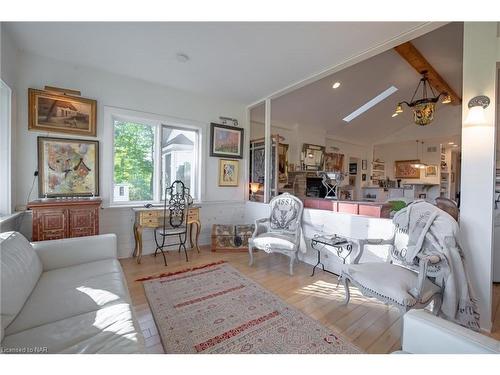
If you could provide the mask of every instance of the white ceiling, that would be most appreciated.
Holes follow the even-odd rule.
[[[54,23],[15,22],[5,24],[6,28],[21,49],[69,63],[93,67],[111,72],[206,95],[216,95],[247,104],[266,96],[291,84],[343,62],[353,57],[411,31],[424,24],[417,22],[363,22],[295,23],[135,23],[130,22],[112,23]],[[187,54],[191,59],[184,64],[177,61],[176,56],[178,52]]]
[[[278,98],[272,101],[271,113],[273,125],[289,128],[296,126],[306,126],[316,130],[321,129],[330,137],[359,144],[384,143],[408,139],[424,139],[459,134],[461,125],[461,106],[455,106],[438,104],[434,122],[428,127],[418,127],[412,121],[411,111],[406,107],[402,115],[392,118],[396,103],[405,100],[409,102],[421,76],[392,49]],[[455,91],[460,97],[462,90],[462,53],[463,23],[451,23],[411,41]],[[349,123],[343,122],[343,118],[392,85],[396,86],[398,91]],[[259,106],[252,113],[252,120],[264,122],[263,106]],[[332,89],[332,84],[337,81],[342,83],[338,89]]]

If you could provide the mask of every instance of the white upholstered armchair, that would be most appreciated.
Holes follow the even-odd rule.
[[[400,263],[401,254],[405,252],[408,244],[408,234],[396,231],[393,239],[379,243],[392,244],[389,258],[387,262],[371,262],[347,265],[341,272],[340,278],[343,282],[346,294],[344,303],[348,304],[350,299],[349,282],[357,287],[363,295],[376,298],[383,302],[396,306],[403,313],[415,308],[423,308],[434,301],[433,311],[436,315],[440,310],[442,299],[442,288],[433,282],[433,278],[439,275],[443,264],[443,259],[438,255],[428,255],[418,254],[415,264],[403,266]]]
[[[301,225],[302,220],[303,204],[301,200],[294,196],[288,193],[283,194],[273,198],[270,202],[271,213],[269,217],[255,220],[255,230],[252,237],[249,241],[249,265],[253,265],[253,249],[259,249],[269,253],[275,252],[284,254],[290,257],[289,273],[293,276],[293,264],[295,260],[300,246],[302,231]]]

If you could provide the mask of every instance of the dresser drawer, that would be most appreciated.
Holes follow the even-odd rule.
[[[141,217],[145,219],[148,218],[156,218],[162,216],[163,212],[163,210],[155,210],[151,211],[147,211],[141,212]]]
[[[146,227],[158,227],[160,222],[159,218],[158,216],[144,215],[140,217],[140,225]]]
[[[199,212],[196,208],[196,210],[189,210],[188,213],[188,221],[199,221]]]

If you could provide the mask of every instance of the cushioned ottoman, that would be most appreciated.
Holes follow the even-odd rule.
[[[212,229],[212,237],[211,248],[213,252],[220,250],[241,250],[248,251],[248,240],[252,235],[254,231],[255,225],[251,224],[231,225],[213,224]]]

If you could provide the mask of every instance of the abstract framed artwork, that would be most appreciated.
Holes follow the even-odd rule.
[[[96,136],[96,112],[97,102],[94,100],[70,95],[60,94],[44,90],[39,90],[30,88],[28,91],[28,129],[34,131],[64,133],[85,136]]]
[[[222,124],[210,123],[210,156],[243,159],[243,141],[244,129],[233,126],[221,125]]]
[[[419,160],[404,160],[400,161],[395,161],[395,179],[420,179],[420,169],[412,166],[412,164],[419,163]]]
[[[237,187],[239,184],[238,180],[239,172],[239,160],[219,159],[219,174],[218,185],[222,187]]]
[[[97,196],[99,192],[99,141],[60,138],[44,137],[39,136],[38,139],[38,150],[39,192],[39,197],[83,196]]]

